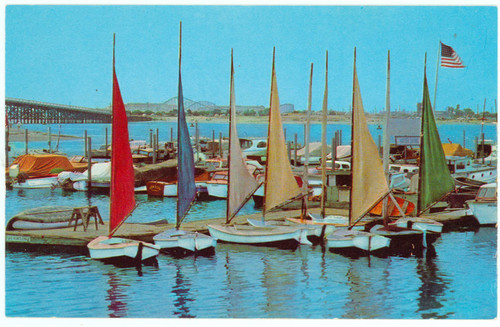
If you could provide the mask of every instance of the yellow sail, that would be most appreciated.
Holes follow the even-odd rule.
[[[349,222],[352,223],[363,215],[376,203],[389,192],[388,184],[384,172],[382,161],[379,156],[378,149],[369,131],[366,119],[364,112],[356,68],[356,59],[354,59],[353,94],[352,133],[352,181]]]
[[[255,191],[259,185],[255,179],[250,173],[246,166],[242,153],[237,132],[236,119],[236,107],[235,102],[234,79],[233,55],[231,49],[231,70],[230,93],[230,136],[229,169],[228,197],[227,200],[227,215],[226,219],[228,223],[246,201]]]
[[[280,113],[280,108],[274,62],[274,52],[273,54],[272,77],[271,85],[270,116],[269,120],[268,141],[265,188],[264,207],[264,213],[276,206],[300,194],[301,192],[292,172],[286,148]]]

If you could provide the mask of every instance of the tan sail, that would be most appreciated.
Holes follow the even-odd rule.
[[[350,223],[352,223],[364,214],[385,195],[389,192],[388,184],[384,172],[382,161],[379,156],[378,149],[369,131],[363,107],[356,69],[356,62],[354,59],[353,94],[352,151],[352,182],[350,210]]]
[[[276,206],[300,194],[301,192],[297,183],[293,175],[287,153],[280,113],[280,108],[277,84],[274,63],[274,53],[273,55],[272,79],[271,86],[270,115],[269,121],[268,142],[265,186],[264,209],[264,213]]]
[[[230,122],[229,177],[228,189],[227,210],[227,222],[235,215],[250,196],[254,193],[258,186],[257,182],[247,169],[245,161],[243,157],[237,132],[236,117],[235,95],[234,84],[234,78],[233,57],[231,51],[231,74],[230,97]]]

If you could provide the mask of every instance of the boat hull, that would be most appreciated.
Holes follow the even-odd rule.
[[[13,188],[26,189],[31,189],[50,188],[54,187],[58,184],[58,180],[57,175],[55,176],[46,177],[34,178],[26,179],[25,181],[21,182],[17,182],[12,185]]]
[[[226,184],[218,183],[213,183],[209,182],[207,183],[206,183],[208,194],[211,198],[215,198],[226,199],[227,197],[227,182]]]
[[[87,245],[91,258],[97,260],[118,262],[127,263],[138,263],[138,260],[144,261],[156,257],[159,253],[159,247],[153,244],[127,239],[115,237],[101,236],[92,241]],[[142,244],[142,252],[139,253],[140,244]]]
[[[371,233],[356,230],[338,229],[327,237],[327,247],[331,250],[344,249],[342,250],[353,249],[361,250],[367,253],[370,253],[388,248],[391,242],[389,238]]]
[[[155,243],[160,249],[161,251],[178,255],[203,254],[213,253],[216,245],[216,240],[209,236],[201,233],[171,229],[154,236],[153,239]]]
[[[467,201],[467,205],[468,205],[472,214],[476,219],[480,225],[496,225],[498,220],[497,213],[497,202],[485,202],[471,201]]]
[[[298,246],[301,235],[301,229],[299,228],[284,226],[274,226],[265,228],[261,228],[247,225],[235,225],[231,226],[219,225],[208,225],[210,235],[219,241],[223,242],[266,246],[289,247],[294,247]]]
[[[388,224],[391,225],[396,226],[400,228],[405,228],[418,230],[423,231],[428,231],[436,233],[441,233],[443,228],[443,224],[434,220],[428,218],[418,217],[404,217],[406,218],[401,218],[392,223]]]

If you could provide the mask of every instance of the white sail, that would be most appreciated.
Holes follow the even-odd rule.
[[[231,71],[230,94],[230,128],[229,161],[229,178],[227,204],[227,219],[228,221],[235,215],[250,196],[254,193],[258,186],[258,183],[248,170],[244,159],[242,153],[237,132],[236,117],[235,95],[234,84],[234,78],[233,57],[231,52]]]

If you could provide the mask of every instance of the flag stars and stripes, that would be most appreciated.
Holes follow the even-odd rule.
[[[441,41],[441,65],[442,67],[455,68],[463,68],[465,67],[462,62],[461,58],[457,55],[453,48],[449,46],[444,44]]]

